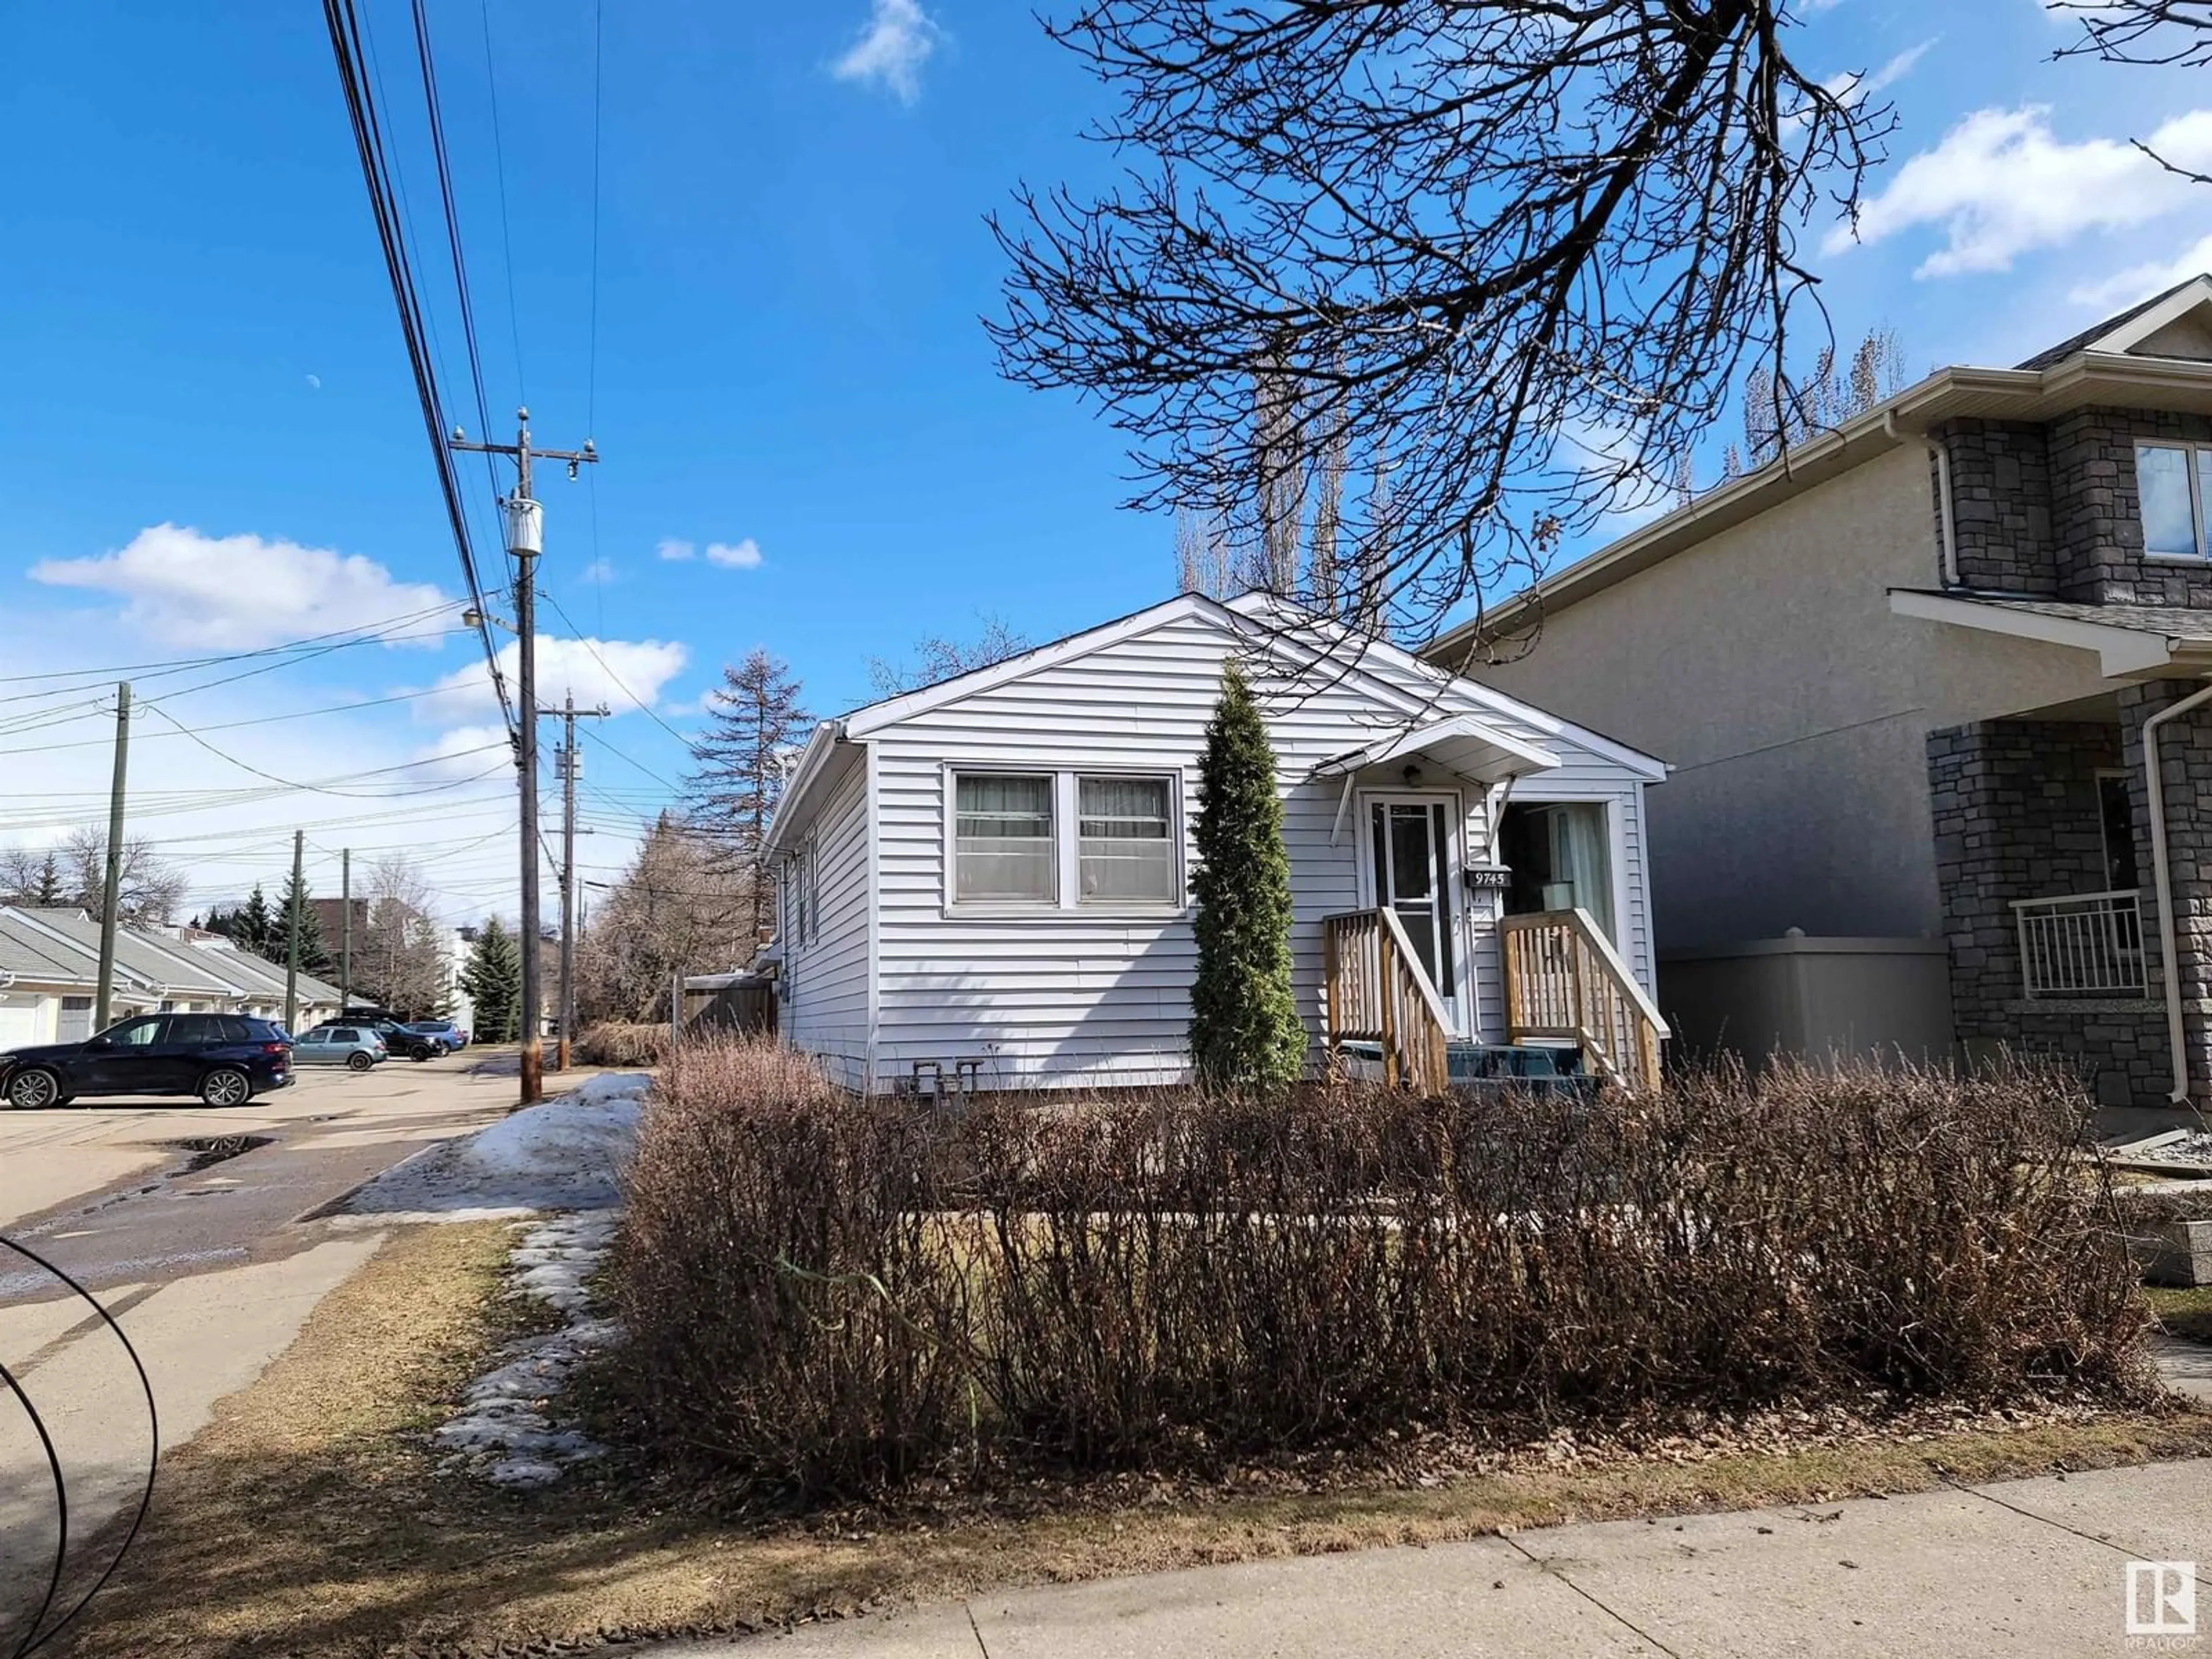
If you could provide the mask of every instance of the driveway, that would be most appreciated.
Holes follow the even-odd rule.
[[[210,1111],[192,1100],[108,1100],[36,1113],[0,1109],[0,1232],[35,1249],[90,1287],[131,1338],[151,1381],[164,1450],[181,1443],[206,1423],[216,1401],[249,1384],[292,1340],[317,1303],[371,1256],[386,1235],[309,1219],[313,1212],[410,1153],[504,1116],[515,1099],[514,1067],[471,1049],[428,1063],[389,1061],[366,1076],[319,1067],[289,1088],[228,1111]],[[0,1248],[0,1358],[35,1404],[64,1468],[72,1540],[137,1502],[151,1443],[144,1398],[127,1358],[94,1312],[22,1257]],[[0,1393],[0,1588],[10,1604],[19,1586],[43,1583],[54,1550],[56,1507],[47,1457],[24,1413]],[[0,1604],[0,1632],[26,1610]],[[234,1156],[208,1159],[248,1139],[258,1143]],[[179,1142],[224,1142],[198,1153]]]
[[[210,1110],[191,1098],[102,1100],[33,1113],[0,1109],[0,1227],[94,1288],[125,1283],[156,1283],[295,1248],[283,1227],[417,1149],[501,1117],[514,1102],[515,1082],[477,1049],[425,1063],[393,1060],[362,1076],[335,1067],[302,1071],[295,1085],[228,1110]],[[60,1287],[17,1258],[0,1262],[0,1306],[58,1295]],[[241,1155],[193,1170],[200,1157],[179,1143],[235,1139],[263,1141]]]

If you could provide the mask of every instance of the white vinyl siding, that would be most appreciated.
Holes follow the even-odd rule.
[[[980,1061],[983,1087],[1164,1084],[1188,1076],[1188,994],[1196,949],[1182,890],[1200,753],[1227,656],[1256,644],[1261,629],[1239,637],[1218,617],[1195,611],[868,733],[876,789],[878,895],[875,1087],[889,1088],[920,1062]],[[1315,766],[1419,720],[1474,711],[1562,756],[1563,767],[1525,779],[1513,799],[1589,800],[1607,805],[1617,865],[1624,955],[1648,988],[1652,975],[1640,778],[1619,759],[1575,742],[1570,727],[1462,683],[1447,686],[1370,657],[1363,668],[1391,679],[1395,696],[1380,696],[1354,675],[1290,678],[1261,662],[1247,662],[1279,756],[1295,907],[1294,969],[1301,1004],[1319,1038],[1322,917],[1358,906],[1358,817],[1333,842],[1343,780],[1312,778]],[[1059,776],[1055,822],[1076,882],[1068,900],[1026,913],[965,908],[952,892],[956,780],[968,771]],[[1165,779],[1178,860],[1170,901],[1104,908],[1085,903],[1081,862],[1085,835],[1079,779]],[[1503,1034],[1494,897],[1470,897],[1455,958],[1473,963],[1477,1033],[1493,1041]],[[1485,862],[1490,848],[1484,787],[1462,787],[1462,861]],[[1359,781],[1370,787],[1400,787],[1401,766]],[[1454,788],[1459,781],[1431,766],[1424,787]]]
[[[803,908],[804,927],[787,933],[779,1001],[780,1028],[793,1043],[818,1056],[838,1083],[856,1090],[866,1088],[869,1027],[868,908],[866,855],[866,768],[856,763],[831,787],[816,823],[783,867],[788,928]]]

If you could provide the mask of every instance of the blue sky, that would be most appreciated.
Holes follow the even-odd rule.
[[[1110,160],[1075,135],[1100,94],[1038,28],[1025,0],[819,0],[805,7],[658,2],[605,9],[597,325],[592,327],[592,9],[587,0],[431,0],[494,424],[526,392],[541,442],[596,439],[606,459],[589,484],[546,480],[548,633],[586,633],[620,681],[681,732],[722,663],[762,644],[790,659],[821,713],[865,699],[868,658],[903,656],[921,634],[971,635],[986,612],[1042,640],[1162,598],[1172,585],[1169,526],[1123,511],[1120,444],[1075,401],[1001,384],[976,317],[994,308],[1000,262],[981,221],[1018,181],[1099,180]],[[8,9],[12,70],[0,80],[0,139],[14,161],[0,290],[0,638],[17,676],[248,649],[407,614],[459,590],[325,38],[313,8],[233,0],[162,9],[81,0]],[[1832,0],[1809,11],[1797,51],[1818,72],[1884,75],[1903,123],[1873,188],[1864,243],[1819,253],[1839,335],[1893,325],[1915,373],[1940,362],[2013,362],[2187,264],[2212,262],[2210,197],[2160,178],[2124,145],[2161,129],[2177,151],[2212,161],[2212,103],[2186,76],[2047,61],[2066,31],[2032,0]],[[281,874],[295,823],[312,827],[318,890],[332,890],[334,847],[419,847],[458,915],[507,900],[499,777],[489,703],[465,635],[346,650],[176,699],[178,719],[206,726],[392,697],[377,707],[205,733],[226,754],[287,778],[331,780],[449,752],[452,763],[404,775],[442,791],[388,800],[366,783],[281,796],[149,715],[137,726],[143,829],[189,860],[207,896]],[[95,815],[106,780],[102,716],[71,681],[0,689],[72,688],[0,706],[15,789],[0,804],[0,837],[51,838]],[[587,763],[594,878],[621,863],[624,830],[683,769],[679,742],[574,647],[552,651],[549,687],[616,708]],[[404,4],[364,0],[389,105],[420,120]],[[428,160],[410,129],[400,156],[423,273],[442,278]],[[486,75],[486,21],[495,37],[505,228]],[[448,389],[465,384],[456,319],[436,318]]]

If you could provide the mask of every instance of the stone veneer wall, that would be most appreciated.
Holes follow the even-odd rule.
[[[2212,569],[2200,564],[2146,562],[2133,452],[2137,438],[2212,442],[2212,417],[2171,412],[2091,409],[2061,416],[2048,429],[2049,478],[2059,598],[2078,601],[2212,607]]]
[[[2160,729],[2161,783],[2166,802],[2170,881],[2175,909],[2176,953],[2183,991],[2184,1030],[2193,1097],[2201,1106],[2212,1098],[2212,706],[2181,716]],[[2160,681],[2122,686],[2119,695],[2135,824],[2138,868],[2142,872],[2150,995],[2158,1004],[2158,1097],[2163,1098],[2172,1085],[2163,1008],[2165,975],[2157,943],[2148,800],[2148,773],[2142,763],[2142,727],[2146,719],[2202,688],[2202,681]]]
[[[2055,598],[2059,590],[2051,509],[2051,480],[2045,428],[2034,423],[1964,419],[1945,424],[1934,434],[1947,447],[1951,473],[1953,538],[1960,581],[1966,588]],[[1942,511],[1939,484],[1933,497],[1938,515]]]
[[[2168,1087],[2162,1020],[2149,1002],[2030,1007],[2024,1003],[2013,900],[2104,890],[2106,879],[2095,773],[2123,765],[2122,729],[2090,723],[2000,720],[1933,731],[1927,738],[1933,824],[1957,1031],[1971,1058],[2000,1048],[2075,1058],[2090,1076],[2099,1099],[2109,1104],[2153,1103]],[[2206,883],[2207,945],[2212,948],[2212,882]],[[2149,870],[2147,845],[2138,847],[2139,868]],[[2207,841],[2207,870],[2212,872],[2212,840]],[[2141,769],[2130,767],[2140,792]]]

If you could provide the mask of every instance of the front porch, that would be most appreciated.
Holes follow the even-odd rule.
[[[1429,1091],[1486,1077],[1598,1075],[1644,1085],[1656,1083],[1664,1024],[1621,943],[1642,870],[1631,868],[1625,801],[1579,791],[1559,753],[1470,714],[1403,727],[1315,768],[1310,781],[1335,794],[1332,845],[1345,848],[1360,908],[1322,920],[1324,1039],[1334,1063],[1370,1066],[1382,1080]]]
[[[1952,998],[1961,1057],[1973,1064],[2010,1052],[2061,1056],[2081,1066],[2102,1106],[2162,1105],[2177,1085],[2157,899],[2158,830],[2186,823],[2212,778],[2212,755],[2168,737],[2160,784],[2166,825],[2154,825],[2142,739],[2144,722],[2175,699],[2164,683],[2151,682],[2055,709],[1932,732],[1928,743],[1937,878],[1950,956]],[[2202,972],[2192,948],[2184,948],[2180,989],[2193,1060],[2184,1063],[2194,1092],[2204,1091]],[[2202,890],[2212,868],[2166,846],[2170,870],[2187,886]],[[2180,893],[2185,920],[2196,906]]]

